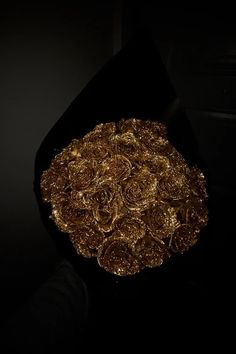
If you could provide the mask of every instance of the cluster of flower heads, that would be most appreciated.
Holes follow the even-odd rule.
[[[168,141],[166,127],[161,123],[136,119],[123,119],[118,122],[99,124],[90,132],[80,139],[75,139],[57,155],[52,160],[49,169],[43,172],[41,180],[41,191],[44,202],[51,203],[52,211],[51,217],[61,231],[67,233],[77,253],[86,257],[97,257],[98,264],[107,271],[122,276],[134,274],[146,267],[158,267],[174,253],[183,253],[196,243],[200,229],[206,225],[208,218],[207,208],[205,202],[207,195],[204,176],[197,167],[189,167],[181,155]]]

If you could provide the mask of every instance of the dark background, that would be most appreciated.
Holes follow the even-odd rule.
[[[13,4],[2,7],[0,15],[0,42],[1,46],[0,69],[1,165],[1,223],[0,256],[1,296],[0,309],[2,321],[33,294],[36,289],[52,274],[61,257],[41,221],[33,189],[34,160],[38,147],[45,136],[75,97],[79,93],[102,66],[141,28],[148,27],[159,49],[173,85],[181,102],[185,107],[203,159],[211,175],[211,192],[215,206],[213,220],[219,220],[218,229],[224,239],[230,240],[234,236],[233,219],[233,203],[235,195],[235,175],[234,164],[236,121],[236,87],[235,83],[236,67],[236,29],[233,13],[230,9],[214,8],[210,10],[199,7],[166,7],[154,5],[150,1],[130,2],[91,1],[77,1],[77,5],[57,6],[35,4]],[[220,252],[223,242],[218,237],[212,251],[216,250],[217,257],[212,257],[217,274],[222,279]]]
[[[1,45],[0,68],[1,104],[0,102],[1,138],[1,232],[0,260],[1,294],[3,299],[0,303],[0,312],[5,315],[29,296],[51,273],[59,260],[59,256],[47,232],[41,222],[33,190],[34,161],[37,149],[45,136],[74,98],[101,67],[112,55],[114,50],[113,23],[113,8],[108,1],[84,1],[76,6],[42,5],[38,2],[29,4],[23,2],[10,4],[1,9],[0,18],[0,41]]]

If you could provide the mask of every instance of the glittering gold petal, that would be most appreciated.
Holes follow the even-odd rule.
[[[125,238],[113,237],[111,236],[104,241],[102,245],[99,249],[98,256],[98,261],[99,265],[109,272],[121,276],[132,275],[140,271],[140,265],[137,259],[132,252],[132,248],[129,244]]]

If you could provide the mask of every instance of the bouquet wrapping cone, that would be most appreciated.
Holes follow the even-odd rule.
[[[74,100],[66,111],[49,132],[39,147],[35,161],[35,173],[34,188],[42,219],[51,236],[55,241],[62,255],[72,263],[87,285],[90,299],[90,307],[89,328],[95,330],[99,333],[105,330],[112,335],[121,324],[124,331],[132,327],[141,332],[150,330],[151,317],[158,318],[156,328],[164,332],[168,326],[170,315],[172,319],[172,326],[177,326],[178,316],[197,316],[197,310],[189,311],[189,307],[199,296],[201,289],[198,285],[190,285],[191,276],[201,271],[201,245],[186,255],[172,259],[164,268],[146,270],[132,277],[120,278],[106,272],[97,266],[96,261],[78,256],[67,236],[58,230],[53,221],[49,218],[50,212],[50,207],[42,202],[42,198],[40,190],[40,179],[44,170],[48,169],[52,158],[71,142],[75,138],[82,137],[100,123],[115,122],[123,118],[135,117],[141,119],[147,119],[166,123],[168,130],[168,139],[183,156],[190,165],[201,163],[197,152],[197,147],[189,121],[184,110],[180,105],[179,101],[161,58],[155,43],[147,33],[140,33],[132,40],[101,69]]]

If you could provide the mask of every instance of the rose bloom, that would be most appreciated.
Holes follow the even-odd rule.
[[[57,193],[61,193],[66,187],[68,183],[67,172],[67,168],[63,166],[62,165],[60,169],[53,167],[51,167],[47,170],[43,172],[40,185],[41,187],[41,192],[44,202],[50,202],[53,195]]]
[[[69,178],[70,182],[74,189],[79,190],[83,190],[88,188],[95,181],[97,170],[97,164],[95,160],[94,159],[88,160],[84,159],[80,159],[70,162],[68,166],[69,176]]]
[[[142,147],[139,143],[139,142],[135,137],[133,133],[128,132],[120,135],[117,135],[113,138],[111,142],[111,146],[114,151],[115,154],[123,155],[127,157],[128,158],[132,158],[136,156],[142,149]]]
[[[146,232],[146,226],[144,222],[139,218],[132,214],[131,215],[127,214],[117,220],[115,227],[118,233],[119,234],[125,238],[130,242],[132,243],[136,243],[140,238],[144,237],[144,236]]]
[[[119,203],[115,202],[108,207],[99,208],[99,207],[94,210],[93,213],[95,220],[96,220],[99,227],[103,232],[108,232],[112,230],[114,226],[114,223],[117,218],[118,217],[120,208]]]
[[[103,180],[98,182],[95,188],[88,192],[85,198],[88,208],[91,209],[95,219],[102,231],[107,232],[111,231],[113,227],[113,224],[119,213],[123,205],[121,194],[121,188],[116,184],[109,180]]]
[[[179,200],[188,198],[188,197],[190,193],[190,189],[189,182],[187,178],[184,174],[174,170],[175,171],[172,170],[165,173],[160,180],[158,184],[158,190],[162,199],[167,200]]]
[[[102,175],[103,175],[107,178],[118,183],[126,179],[130,176],[132,168],[132,164],[131,163],[127,157],[120,155],[116,154],[111,157],[105,160],[102,165]]]
[[[199,229],[187,224],[182,224],[181,226],[177,228],[171,240],[171,250],[176,253],[183,253],[185,252],[197,242],[197,235],[199,231]]]
[[[109,154],[109,149],[108,145],[106,141],[101,141],[97,142],[91,142],[85,143],[81,150],[81,154],[82,158],[90,160],[90,159],[94,159],[100,161],[100,162],[104,160]]]
[[[171,208],[168,204],[162,203],[157,203],[157,204],[150,208],[146,211],[145,220],[147,224],[152,231],[154,236],[159,237],[157,238],[162,239],[170,237],[173,233],[178,225],[176,215],[174,208]]]
[[[106,180],[97,180],[97,181],[96,185],[92,189],[88,191],[87,195],[85,196],[87,203],[90,207],[94,209],[99,208],[108,207],[114,200],[116,196],[119,191],[120,187],[112,182],[112,181],[104,179]]]
[[[131,210],[138,211],[145,210],[151,202],[155,200],[156,194],[157,181],[154,175],[147,170],[143,170],[142,172],[127,181],[123,188],[123,197],[124,203],[127,208]]]
[[[135,248],[135,253],[142,265],[149,268],[158,267],[162,265],[163,261],[167,259],[169,257],[169,253],[167,248],[164,242],[160,240],[152,238],[152,234],[148,229],[145,237],[141,239],[136,243]]]
[[[114,236],[111,236],[104,241],[102,245],[99,249],[98,256],[98,261],[99,265],[109,272],[122,276],[123,275],[131,275],[139,272],[140,268],[140,264],[137,258],[133,253],[132,248],[125,238],[118,237]]]
[[[104,240],[104,234],[95,225],[91,224],[85,224],[81,223],[74,232],[70,233],[70,239],[78,253],[88,258],[97,256],[97,251],[99,247],[100,246],[101,246]]]
[[[88,210],[77,208],[75,208],[73,201],[71,197],[70,193],[58,193],[53,196],[52,201],[52,214],[51,218],[55,221],[59,229],[63,232],[70,232],[75,230],[81,223],[91,221],[92,214]]]

